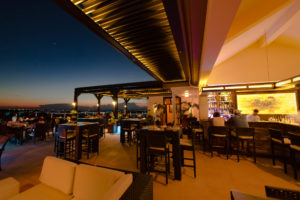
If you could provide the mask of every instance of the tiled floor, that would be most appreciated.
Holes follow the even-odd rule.
[[[197,178],[193,178],[193,172],[192,168],[183,168],[183,175],[181,181],[174,181],[171,176],[168,186],[164,185],[164,175],[155,176],[154,187],[154,199],[182,199],[186,200],[191,199],[230,199],[229,193],[231,189],[236,189],[246,193],[251,193],[260,196],[264,196],[264,186],[268,185],[293,189],[300,190],[298,183],[293,179],[290,166],[289,167],[289,174],[284,175],[281,163],[273,167],[270,159],[262,158],[258,158],[257,164],[254,164],[251,159],[242,158],[240,162],[236,162],[235,155],[228,160],[223,156],[214,156],[212,159],[208,153],[205,154],[201,151],[197,151],[196,155],[197,163]],[[39,142],[35,145],[28,143],[22,146],[15,146],[10,143],[3,156],[3,170],[0,174],[0,178],[11,176],[15,177],[21,182],[23,190],[37,183],[43,159],[47,155],[54,155],[53,150],[53,141],[47,142]],[[93,154],[88,161],[83,154],[83,161],[95,164],[135,171],[139,171],[136,167],[135,150],[135,145],[129,145],[127,144],[121,145],[119,141],[119,135],[108,135],[104,138],[100,140],[100,155]]]

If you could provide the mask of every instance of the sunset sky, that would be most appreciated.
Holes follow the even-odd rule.
[[[80,23],[70,16],[50,0],[37,1],[35,0],[17,1],[3,1],[1,5],[4,9],[0,12],[0,22],[1,26],[0,37],[0,106],[37,106],[41,104],[62,103],[71,103],[73,100],[73,94],[74,88],[78,87],[109,84],[154,80],[153,78],[118,52]],[[79,98],[79,105],[88,105],[93,106],[97,103],[94,95],[81,95]],[[111,98],[103,98],[102,103],[111,103]],[[135,103],[144,104],[146,100],[139,100]]]

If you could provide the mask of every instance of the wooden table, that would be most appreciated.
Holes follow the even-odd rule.
[[[58,127],[64,129],[70,129],[75,130],[76,137],[75,142],[75,160],[80,160],[81,158],[81,149],[82,143],[81,144],[82,139],[81,136],[82,130],[86,129],[90,126],[98,126],[99,124],[100,123],[92,122],[79,122],[75,123],[69,123],[59,124]]]
[[[138,134],[139,134],[140,140],[141,164],[141,173],[146,173],[147,171],[146,166],[146,151],[147,153],[146,146],[147,146],[146,141],[146,137],[148,133],[148,131],[158,131],[165,132],[167,137],[171,138],[171,142],[172,146],[173,156],[174,174],[175,180],[181,180],[181,164],[180,143],[180,129],[178,128],[156,127],[158,126],[148,126],[141,129]]]

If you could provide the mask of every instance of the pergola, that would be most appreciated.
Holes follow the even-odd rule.
[[[151,96],[170,96],[172,92],[168,89],[163,88],[163,83],[159,81],[149,81],[147,82],[138,82],[119,84],[105,85],[95,86],[83,87],[75,88],[74,95],[74,101],[75,105],[73,109],[78,110],[78,98],[80,94],[94,94],[97,99],[98,103],[98,113],[100,113],[101,105],[101,100],[103,96],[110,96],[116,103],[114,106],[114,114],[116,118],[118,111],[118,98],[123,98],[125,103],[125,115],[127,112],[127,105],[130,99],[145,98]]]

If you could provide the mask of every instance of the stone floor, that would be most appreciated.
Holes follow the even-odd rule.
[[[282,165],[279,161],[276,166],[272,166],[270,159],[262,158],[258,158],[257,163],[253,163],[251,158],[242,158],[238,164],[234,155],[228,160],[223,156],[215,156],[211,159],[210,154],[198,150],[196,154],[197,164],[197,178],[193,178],[193,172],[192,168],[183,168],[183,175],[181,181],[176,181],[170,178],[168,186],[164,184],[164,175],[159,175],[153,174],[154,179],[154,199],[230,199],[229,193],[231,189],[236,189],[248,193],[264,197],[264,186],[268,185],[293,189],[300,190],[300,184],[293,179],[291,166],[288,169],[289,173],[285,175],[282,168]],[[5,177],[12,176],[21,182],[22,191],[38,183],[38,179],[44,157],[48,155],[54,155],[53,148],[53,138],[46,142],[39,142],[34,145],[30,141],[21,146],[9,143],[3,155],[2,165],[3,171],[0,172],[0,179]],[[84,153],[82,161],[94,164],[103,165],[111,167],[134,171],[139,171],[136,167],[135,150],[135,144],[129,145],[127,144],[121,145],[119,141],[119,135],[113,135],[107,134],[107,136],[100,140],[100,149],[99,156],[93,155],[87,160]]]

